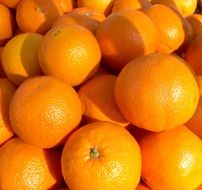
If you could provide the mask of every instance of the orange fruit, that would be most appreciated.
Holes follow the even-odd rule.
[[[13,138],[4,144],[0,149],[0,189],[4,190],[8,190],[25,189],[23,190],[34,189],[41,190],[50,189],[57,186],[61,183],[62,179],[61,171],[60,166],[60,155],[57,151],[53,150],[43,150],[39,148],[27,144],[18,138]]]
[[[65,81],[69,84],[73,86],[79,85],[84,82],[91,77],[96,73],[99,67],[101,56],[99,45],[94,36],[90,31],[83,27],[78,25],[63,25],[56,27],[49,31],[45,36],[40,46],[39,51],[39,60],[41,67],[45,74],[55,76]]]
[[[13,136],[14,133],[11,126],[9,118],[9,105],[12,97],[16,89],[14,85],[11,83],[5,78],[0,78],[0,93],[1,103],[0,116],[0,145],[1,145],[6,141]]]
[[[47,32],[51,27],[55,20],[64,13],[62,8],[58,2],[58,0],[47,0],[43,1],[39,0],[21,0],[18,5],[17,8],[16,17],[17,23],[21,31],[26,32],[35,32],[43,34]]]
[[[52,28],[56,27],[57,26],[63,25],[76,24],[80,25],[86,28],[92,32],[94,35],[99,24],[99,22],[95,20],[90,18],[89,16],[80,14],[69,13],[67,14],[62,15],[64,16],[59,17],[53,25]]]
[[[126,126],[128,125],[128,121],[124,118],[120,112],[118,107],[116,104],[114,97],[114,88],[117,76],[106,74],[102,74],[97,76],[96,76],[82,85],[78,93],[79,96],[83,106],[83,115],[85,118],[87,122],[100,121],[106,121],[114,123],[122,126]]]
[[[0,77],[6,77],[6,75],[3,69],[2,62],[2,55],[3,47],[0,47]]]
[[[177,190],[181,189],[186,190],[196,189],[200,185],[202,181],[202,142],[200,139],[184,126],[181,126],[176,128],[166,131],[159,133],[155,133],[149,134],[143,137],[140,143],[140,145],[142,156],[142,178],[147,185],[152,189],[158,190],[162,190],[162,188],[165,190]]]
[[[8,7],[8,8],[15,9],[16,9],[17,5],[18,4],[20,0],[0,0],[0,4],[1,3]]]
[[[178,16],[173,10],[168,7],[164,5],[156,5],[152,6],[146,10],[145,11],[146,14],[151,18],[155,25],[158,31],[159,35],[159,42],[157,50],[158,52],[165,53],[169,54],[176,50],[181,46],[184,41],[185,35],[182,22]],[[166,18],[163,16],[166,15]]]
[[[163,4],[170,7],[175,9],[179,11],[184,17],[188,16],[194,13],[196,9],[197,5],[197,0],[151,0],[151,3],[154,4]]]
[[[41,73],[41,69],[38,60],[38,54],[39,44],[43,38],[42,35],[34,33],[23,33],[12,38],[6,45],[3,50],[2,55],[2,62],[3,68],[6,74],[10,81],[12,81],[14,84],[19,85],[29,77],[32,76],[37,75]]]
[[[137,190],[150,190],[150,188],[145,185],[146,184],[140,183],[136,189]]]
[[[13,16],[9,9],[4,5],[0,3],[0,28],[3,28],[0,31],[0,46],[3,45],[13,36],[14,22]]]
[[[188,126],[188,128],[202,139],[202,76],[199,76],[197,77],[198,79],[200,90],[200,97],[199,101],[198,106],[194,114],[190,120],[186,123],[186,126]]]
[[[149,54],[155,51],[157,47],[158,41],[157,31],[155,26],[149,17],[143,13],[139,11],[129,10],[111,14],[106,20],[99,25],[97,31],[96,36],[101,48],[102,54],[103,59],[107,66],[115,70],[120,70],[130,61],[137,57],[144,55]]]
[[[120,110],[127,120],[136,126],[152,131],[156,131],[157,132],[169,129],[183,124],[190,119],[196,110],[199,99],[199,88],[195,77],[192,72],[186,64],[184,60],[177,56],[158,53],[157,53],[141,57],[134,60],[125,66],[119,75],[115,85],[115,98]]]
[[[69,12],[73,10],[74,0],[57,0],[57,1],[60,5],[64,13],[65,13]]]
[[[63,150],[62,155],[62,172],[65,180],[71,190],[105,190],[103,189],[112,190],[118,189],[123,190],[134,190],[137,186],[139,182],[140,178],[141,166],[141,157],[139,147],[137,143],[133,137],[127,132],[127,130],[115,124],[107,122],[96,122],[87,125],[79,129],[74,133],[70,137],[67,141]]]
[[[202,185],[201,185],[196,189],[198,190],[202,190]]]
[[[202,35],[198,35],[198,37],[197,35],[189,45],[186,50],[185,55],[185,59],[189,64],[197,75],[202,75],[202,62],[201,58],[202,46]]]
[[[79,7],[74,9],[70,12],[72,13],[84,15],[89,16],[90,18],[100,22],[103,22],[106,18],[104,14],[92,8],[86,7]]]
[[[67,84],[59,79],[49,76],[43,76],[39,77],[34,77],[26,80],[16,91],[11,101],[10,106],[10,118],[12,126],[17,135],[26,142],[33,145],[43,148],[50,148],[55,146],[62,142],[78,125],[81,119],[82,110],[81,103],[77,94],[72,87]]]
[[[98,0],[77,0],[77,3],[78,7],[87,7],[92,8],[100,12],[106,14],[104,15],[108,15],[112,12],[111,11],[113,4],[114,0],[102,0],[96,1]]]

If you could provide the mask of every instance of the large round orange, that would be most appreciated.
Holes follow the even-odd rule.
[[[5,44],[13,35],[13,28],[14,30],[13,25],[14,27],[13,23],[14,21],[13,16],[9,9],[4,5],[0,3],[0,29],[1,27],[0,34],[0,46]]]
[[[0,149],[0,190],[15,190],[19,189],[24,190],[28,190],[35,189],[40,190],[51,189],[55,186],[54,190],[61,183],[62,179],[61,171],[60,166],[60,154],[55,150],[43,150],[39,148],[27,144],[18,138],[13,138],[4,144]]]
[[[134,190],[137,186],[139,182],[140,178],[141,168],[141,157],[139,147],[137,143],[133,137],[127,132],[127,130],[117,125],[107,122],[96,122],[87,125],[79,129],[74,133],[70,137],[67,141],[63,150],[62,157],[62,172],[65,180],[71,190],[105,190],[103,189],[112,190],[118,189],[123,190]]]
[[[16,89],[14,85],[11,83],[5,78],[0,78],[0,96],[1,104],[0,102],[1,107],[0,112],[0,145],[6,141],[13,136],[14,133],[11,126],[9,118],[9,105],[12,97]]]
[[[21,31],[26,32],[35,32],[43,34],[47,32],[51,27],[55,20],[64,13],[62,8],[58,2],[57,0],[21,0],[18,5],[17,8],[16,17],[17,23]]]
[[[149,134],[143,137],[140,143],[141,150],[142,156],[142,178],[147,185],[152,189],[159,190],[177,190],[181,189],[186,190],[195,189],[201,184],[202,180],[202,141],[185,126],[181,126],[164,132],[158,133]]]
[[[56,0],[60,5],[61,6],[64,13],[65,13],[69,12],[73,10],[74,2],[74,0]]]
[[[32,76],[37,75],[42,73],[38,60],[38,53],[39,45],[43,37],[42,35],[34,33],[24,33],[14,37],[7,43],[3,49],[2,56],[2,62],[3,68],[6,74],[10,81],[12,81],[14,84],[19,85],[29,77]]]
[[[185,59],[189,64],[197,75],[202,75],[202,61],[201,57],[202,47],[202,34],[197,36],[196,36],[189,45],[186,50],[185,55]]]
[[[182,21],[180,19],[172,9],[164,5],[154,5],[147,9],[145,12],[152,20],[157,28],[159,35],[159,44],[157,50],[159,52],[163,53],[167,53],[169,54],[178,49],[182,44],[184,42],[185,34]]]
[[[115,70],[121,70],[128,62],[133,60],[134,58],[154,52],[156,50],[158,42],[157,31],[155,26],[149,17],[140,11],[130,10],[120,12],[111,14],[106,20],[99,25],[97,31],[96,36],[101,48],[102,54],[103,59],[107,66]]]
[[[67,84],[59,79],[49,76],[43,76],[39,77],[34,77],[27,80],[17,89],[11,101],[10,106],[10,118],[12,126],[17,135],[26,142],[33,145],[43,148],[50,148],[57,145],[63,141],[78,125],[81,119],[82,110],[81,103],[77,94],[72,87]]]
[[[77,3],[78,7],[87,7],[95,9],[100,12],[105,14],[106,15],[110,14],[111,12],[111,11],[113,4],[114,0],[98,0],[100,1],[96,0],[77,0]]]
[[[73,86],[79,85],[84,82],[95,74],[98,69],[100,63],[101,55],[99,45],[94,36],[90,31],[83,27],[78,25],[63,25],[56,27],[49,31],[45,36],[40,46],[39,51],[39,60],[41,67],[45,74],[55,76],[65,81],[69,84]]]
[[[85,118],[87,122],[98,121],[107,121],[124,126],[128,125],[128,121],[124,118],[120,112],[118,107],[116,104],[114,97],[114,88],[116,80],[116,76],[107,74],[103,74],[95,77],[90,80],[83,85],[78,92],[78,94],[81,100],[83,107],[83,115]]]
[[[120,110],[125,117],[127,119],[136,126],[152,131],[157,131],[155,132],[166,130],[183,124],[191,118],[195,111],[199,100],[199,88],[195,77],[193,73],[182,59],[176,56],[158,53],[138,58],[127,64],[118,76],[115,87],[115,98]]]

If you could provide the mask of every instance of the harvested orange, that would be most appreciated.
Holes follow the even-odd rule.
[[[138,58],[127,64],[118,76],[115,87],[115,98],[120,110],[127,120],[136,126],[152,131],[156,131],[157,132],[169,129],[183,124],[190,119],[196,110],[199,99],[199,88],[195,77],[192,72],[186,64],[184,60],[177,56],[158,53]]]
[[[79,129],[74,133],[70,137],[67,141],[63,150],[62,157],[62,172],[65,180],[71,190],[105,190],[103,189],[112,190],[118,189],[121,190],[134,190],[137,186],[139,182],[140,178],[141,166],[141,157],[139,147],[137,143],[133,137],[127,132],[127,130],[117,125],[107,122],[96,122],[87,125]]]
[[[200,137],[202,140],[202,76],[198,76],[198,80],[200,89],[200,98],[198,106],[193,116],[186,124],[186,126],[188,126],[190,130]]]
[[[18,138],[13,138],[4,144],[0,149],[0,189],[5,190],[14,190],[18,189],[27,190],[35,189],[40,190],[50,189],[57,186],[61,183],[62,179],[61,171],[60,166],[60,155],[57,151],[53,150],[43,150],[39,148],[27,144]]]
[[[69,12],[73,10],[74,2],[74,0],[56,0],[60,5],[64,13],[65,13]]]
[[[112,12],[111,11],[113,4],[114,0],[98,0],[100,1],[96,0],[77,0],[77,3],[78,7],[87,7],[95,9],[100,12],[106,14],[104,15],[108,15]]]
[[[79,14],[89,16],[90,18],[100,22],[103,22],[106,18],[104,14],[92,8],[86,7],[81,7],[73,9],[71,13]]]
[[[12,81],[14,84],[19,85],[29,77],[32,76],[37,75],[41,73],[41,69],[38,60],[38,54],[39,44],[43,38],[42,35],[34,33],[25,33],[18,35],[11,39],[6,45],[3,50],[2,55],[2,60],[3,68],[6,74],[10,81]]]
[[[53,25],[52,28],[56,27],[57,26],[63,25],[76,24],[80,25],[86,28],[92,32],[94,35],[99,24],[99,22],[95,20],[90,18],[90,17],[86,15],[71,13],[69,13],[64,15],[60,17],[59,17]]]
[[[1,104],[0,102],[1,107],[0,112],[0,145],[1,145],[6,141],[13,136],[14,133],[11,126],[9,118],[9,105],[12,97],[16,89],[14,85],[11,83],[5,78],[0,78],[0,96]]]
[[[78,25],[63,25],[56,27],[49,31],[45,36],[40,46],[39,51],[39,60],[41,67],[45,74],[55,76],[65,81],[69,84],[73,86],[77,86],[84,82],[91,77],[96,73],[99,67],[101,56],[99,45],[94,36],[90,31],[83,27]]]
[[[145,185],[146,184],[140,183],[136,189],[137,190],[150,190],[150,188]]]
[[[177,190],[181,189],[186,190],[196,189],[200,185],[202,181],[202,142],[200,139],[184,126],[181,126],[164,132],[158,133],[149,134],[143,137],[140,143],[141,150],[142,156],[142,178],[147,185],[152,189],[158,190],[162,190],[162,186],[164,190]]]
[[[1,3],[8,7],[8,8],[15,9],[16,9],[17,6],[20,0],[0,0],[0,4]]]
[[[197,0],[151,0],[152,4],[163,4],[167,6],[168,6],[177,10],[185,17],[190,15],[193,14],[196,9],[197,5]]]
[[[59,79],[49,76],[44,76],[40,77],[34,77],[27,80],[17,89],[11,101],[10,106],[10,118],[12,126],[17,135],[26,142],[33,145],[43,148],[50,148],[55,146],[62,142],[78,125],[81,119],[82,110],[81,103],[77,94],[72,87],[67,84]]]
[[[157,31],[155,26],[152,21],[148,16],[143,13],[139,11],[129,10],[111,14],[106,20],[99,25],[97,31],[96,36],[101,48],[103,58],[106,65],[114,70],[120,70],[130,61],[137,57],[144,55],[149,54],[155,51],[157,47],[158,41]]]
[[[164,5],[156,5],[152,6],[146,10],[145,11],[145,12],[152,20],[157,28],[159,35],[159,44],[157,50],[158,52],[165,53],[169,54],[176,50],[181,46],[184,41],[185,35],[182,22],[176,13],[170,8]],[[163,16],[166,15],[166,17]]]
[[[17,23],[21,31],[26,32],[35,32],[43,34],[47,32],[51,27],[55,20],[64,13],[62,8],[58,2],[58,0],[21,0],[18,5],[17,8],[16,17]]]
[[[83,107],[83,114],[87,122],[100,121],[108,121],[122,126],[126,126],[128,125],[128,121],[124,118],[120,112],[118,107],[116,104],[114,97],[114,88],[117,76],[107,74],[103,74],[93,78],[80,87],[80,91],[79,89],[78,94],[81,100]]]
[[[0,34],[0,46],[3,45],[13,36],[14,22],[13,16],[9,9],[4,5],[0,3],[0,29],[1,27]]]
[[[202,61],[201,57],[202,47],[202,35],[198,35],[198,37],[197,35],[189,45],[187,48],[185,55],[185,59],[189,64],[197,75],[202,75]]]
[[[3,69],[2,62],[2,55],[3,47],[0,47],[0,77],[6,77],[6,75]]]

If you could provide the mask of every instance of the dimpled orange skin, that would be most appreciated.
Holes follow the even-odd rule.
[[[166,190],[177,190],[181,189],[186,190],[195,189],[201,184],[202,180],[202,145],[202,141],[185,126],[181,126],[164,132],[150,134],[143,137],[140,143],[140,145],[142,156],[142,178],[147,185],[152,189],[158,190],[162,190],[162,186]]]
[[[114,88],[116,80],[116,76],[107,74],[103,74],[96,76],[81,86],[80,91],[79,89],[78,94],[82,103],[83,107],[84,110],[83,115],[87,121],[87,122],[100,121],[106,121],[114,123],[122,126],[126,126],[129,124],[120,112],[114,98]]]
[[[39,0],[21,0],[18,5],[17,8],[16,17],[17,23],[21,31],[26,32],[34,32],[42,34],[44,34],[50,29],[52,25],[58,17],[64,14],[63,10],[59,3],[55,0],[47,0],[43,1]]]
[[[154,5],[147,9],[145,12],[152,20],[154,23],[158,31],[159,37],[159,44],[157,50],[158,52],[165,53],[169,54],[176,50],[181,46],[184,41],[185,37],[185,33],[183,27],[183,23],[173,10],[167,6],[158,4],[159,5]],[[167,15],[164,19],[163,15]]]
[[[62,157],[62,170],[64,178],[66,182],[71,190],[105,190],[103,189],[112,190],[116,189],[127,190],[134,190],[137,186],[139,182],[140,178],[141,166],[141,157],[139,147],[137,143],[133,137],[127,132],[127,130],[117,125],[107,122],[96,122],[87,125],[79,129],[74,133],[70,137],[67,141],[63,150]]]
[[[13,97],[10,104],[10,118],[12,126],[17,135],[26,142],[33,145],[43,148],[51,148],[57,145],[67,137],[78,125],[81,119],[82,111],[81,103],[77,94],[72,87],[67,84],[59,79],[49,76],[44,76],[40,77],[34,77],[27,80],[18,88]]]
[[[58,187],[62,180],[62,176],[60,166],[60,154],[55,150],[43,150],[25,143],[21,139],[17,138],[13,138],[4,144],[0,149],[0,190],[12,190],[21,189],[26,190],[31,189],[42,190],[49,189],[53,187]]]
[[[98,27],[96,34],[97,39],[100,45],[103,59],[107,66],[114,70],[120,70],[130,61],[137,57],[148,54],[152,53],[156,50],[158,43],[158,37],[157,31],[155,26],[149,17],[143,13],[139,11],[129,10],[124,11],[112,14],[106,18],[104,22],[101,23]]]
[[[150,55],[138,58],[127,64],[118,76],[115,86],[115,99],[122,113],[126,119],[136,126],[152,131],[158,132],[172,128],[183,124],[191,118],[195,111],[199,100],[199,88],[195,77],[190,69],[182,59],[176,56],[158,53],[155,53]]]
[[[10,101],[16,89],[16,87],[9,81],[5,78],[0,78],[0,98],[1,102],[0,117],[0,145],[10,138],[14,135],[14,133],[9,120],[9,107]]]
[[[43,71],[46,75],[50,75],[55,76],[65,81],[69,84],[73,86],[77,86],[84,82],[91,77],[96,73],[98,69],[100,64],[101,54],[99,45],[96,39],[92,33],[84,27],[77,25],[62,25],[52,29],[45,35],[43,40],[39,49],[39,62]]]

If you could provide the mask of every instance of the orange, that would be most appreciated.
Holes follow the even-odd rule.
[[[67,84],[59,79],[49,76],[43,76],[39,77],[34,77],[26,80],[16,91],[11,101],[10,106],[10,118],[12,126],[17,135],[26,142],[33,145],[43,148],[50,148],[55,146],[62,142],[78,125],[81,119],[82,110],[81,103],[77,94],[72,87]]]
[[[129,10],[111,14],[106,20],[99,25],[97,31],[96,36],[101,48],[102,54],[103,59],[107,66],[114,70],[120,70],[130,61],[137,57],[144,55],[149,54],[155,51],[157,47],[158,41],[157,31],[155,26],[150,18],[143,13],[139,11]]]
[[[100,121],[106,121],[114,123],[119,125],[124,126],[128,125],[128,123],[125,118],[124,118],[120,112],[118,107],[116,104],[114,97],[114,88],[117,76],[106,74],[102,74],[97,76],[96,76],[90,80],[83,84],[78,92],[78,94],[81,100],[83,107],[83,115],[85,118],[87,122]]]
[[[57,151],[53,150],[43,150],[39,148],[27,144],[18,138],[13,138],[4,144],[0,149],[0,189],[5,190],[12,190],[21,189],[25,190],[32,189],[42,190],[49,189],[56,187],[61,183],[62,179],[61,171],[60,166],[60,155]]]
[[[159,35],[159,44],[157,50],[158,52],[165,53],[169,54],[176,50],[181,46],[184,41],[185,35],[182,22],[178,16],[173,10],[168,7],[164,5],[154,5],[147,9],[145,12],[152,20],[157,28]]]
[[[88,16],[92,19],[97,20],[95,21],[103,22],[106,18],[104,14],[92,8],[86,7],[81,7],[73,9],[71,13],[74,13]]]
[[[101,56],[100,47],[94,36],[90,31],[83,27],[78,25],[63,25],[56,27],[49,31],[45,36],[40,46],[39,51],[39,60],[41,67],[45,74],[55,76],[65,81],[69,84],[73,86],[77,86],[84,82],[91,77],[96,73],[99,67]]]
[[[195,72],[198,75],[202,75],[202,62],[201,58],[202,44],[202,35],[198,35],[198,37],[197,35],[189,45],[187,48],[185,55],[185,59],[189,64]]]
[[[9,8],[16,9],[17,5],[18,4],[20,0],[0,0],[0,4],[1,3],[8,7]]]
[[[193,30],[194,34],[194,36],[196,36],[200,34],[202,34],[202,15],[200,14],[193,14],[191,15],[186,18],[188,22],[189,22]]]
[[[13,29],[14,24],[13,26],[14,19],[12,14],[8,8],[4,5],[0,3],[0,29],[1,27],[0,34],[0,46],[4,45],[13,35],[13,30],[14,28]]]
[[[202,185],[201,185],[196,189],[198,190],[202,190]]]
[[[150,2],[147,0],[115,0],[114,4],[113,5],[112,12],[117,12],[122,11],[127,9],[142,10],[149,7],[150,6],[151,6]]]
[[[70,137],[67,141],[63,150],[62,155],[62,172],[65,180],[71,190],[113,190],[117,189],[122,190],[134,190],[137,186],[139,182],[140,178],[141,166],[141,157],[139,147],[137,143],[133,137],[127,132],[127,130],[117,125],[107,122],[96,122],[87,125],[79,129],[74,133]]]
[[[150,190],[150,188],[145,185],[146,184],[140,183],[136,189],[137,190]]]
[[[60,5],[64,13],[66,13],[72,11],[73,9],[74,2],[73,1],[75,0],[56,0]]]
[[[192,72],[186,64],[184,60],[177,56],[158,53],[157,53],[141,57],[134,60],[127,64],[118,76],[115,86],[115,98],[120,110],[127,120],[138,127],[157,132],[169,129],[183,124],[190,119],[196,110],[199,99],[199,88],[195,77]]]
[[[99,24],[99,22],[95,20],[90,18],[89,16],[80,14],[70,13],[68,14],[66,14],[58,18],[54,24],[53,24],[52,28],[56,27],[57,26],[62,25],[77,24],[82,26],[86,28],[92,32],[94,35]]]
[[[3,50],[2,55],[2,60],[3,68],[6,74],[10,81],[12,81],[14,84],[19,85],[29,77],[32,76],[37,75],[41,73],[41,69],[38,60],[38,54],[39,44],[43,38],[42,35],[34,33],[23,33],[12,38],[6,45]]]
[[[186,123],[186,126],[188,126],[188,128],[202,139],[202,76],[198,76],[198,80],[200,89],[200,98],[198,106],[194,114],[190,120]]]
[[[152,4],[163,4],[170,7],[175,9],[179,11],[184,17],[188,16],[194,13],[196,9],[197,5],[197,0],[151,0]]]
[[[104,15],[108,15],[112,12],[111,11],[113,4],[114,0],[98,0],[100,1],[96,0],[77,0],[77,3],[78,7],[87,7],[95,9],[100,12],[106,14]]]
[[[62,8],[58,2],[58,0],[47,0],[43,1],[39,0],[21,0],[18,5],[17,8],[16,17],[17,23],[21,31],[26,32],[35,32],[43,34],[47,32],[51,27],[51,26],[59,16],[63,15],[63,13],[64,13]]]
[[[6,75],[3,69],[2,62],[2,55],[3,47],[0,47],[0,77],[6,77]]]
[[[1,145],[6,141],[13,136],[14,133],[11,126],[9,118],[9,105],[12,97],[16,89],[14,85],[11,83],[5,78],[0,78],[0,98],[1,102],[0,117],[0,145]]]
[[[152,189],[159,190],[177,190],[181,189],[186,190],[196,189],[200,185],[202,181],[202,142],[200,139],[184,126],[182,126],[163,132],[159,133],[155,133],[149,134],[143,137],[140,143],[140,145],[142,156],[142,178],[147,185]]]

